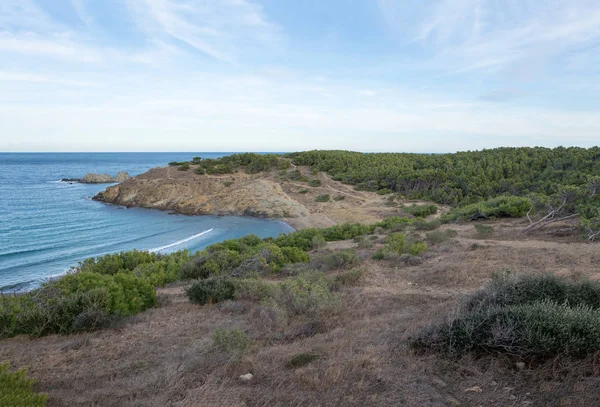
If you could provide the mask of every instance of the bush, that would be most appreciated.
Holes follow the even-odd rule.
[[[209,248],[209,252],[187,264],[181,270],[181,279],[200,278],[205,278],[209,276],[218,276],[231,271],[240,266],[242,259],[238,251],[222,248],[228,242],[222,242],[221,246],[214,245]]]
[[[425,205],[419,205],[413,204],[413,205],[403,208],[404,211],[417,217],[424,217],[435,214],[438,210],[437,206],[433,204]]]
[[[42,407],[46,406],[48,400],[48,396],[44,394],[35,393],[32,388],[36,381],[28,378],[26,370],[24,369],[14,372],[10,372],[8,363],[0,364],[0,406],[15,407]]]
[[[333,197],[333,200],[336,201],[340,201],[345,200],[346,197],[343,195],[337,195]]]
[[[332,281],[332,284],[334,287],[339,286],[355,285],[367,272],[367,269],[363,268],[357,269],[341,273],[335,276]]]
[[[331,253],[326,253],[314,256],[311,260],[311,265],[321,270],[344,269],[348,269],[354,267],[360,263],[360,259],[357,253],[352,249],[344,249]]]
[[[322,356],[318,353],[314,352],[309,352],[307,353],[300,353],[292,357],[286,364],[288,368],[294,369],[305,366],[320,358]]]
[[[414,223],[415,230],[419,230],[428,231],[434,230],[440,227],[441,225],[441,221],[439,220],[434,220],[430,222],[422,221],[424,220],[417,219]]]
[[[433,232],[426,233],[426,239],[430,244],[435,245],[440,244],[448,240],[450,236],[446,233],[441,231],[431,231]]]
[[[495,276],[493,281],[483,289],[467,298],[455,316],[440,324],[431,326],[422,331],[413,341],[414,346],[443,352],[453,356],[459,356],[472,351],[480,353],[504,353],[516,356],[541,360],[553,358],[559,355],[582,357],[600,351],[600,283],[587,281],[576,283],[552,275],[528,276],[519,277],[509,274]]]
[[[314,235],[311,241],[311,248],[314,249],[322,248],[326,246],[327,244],[326,240],[320,235]]]
[[[378,192],[375,192],[379,195],[385,195],[389,194],[393,192],[391,189],[385,188],[383,188],[376,191]]]
[[[386,257],[384,250],[378,250],[372,255],[372,259],[377,260],[384,260]]]
[[[178,168],[179,171],[186,171],[190,169],[190,164],[186,162],[186,163],[181,164]]]
[[[210,303],[217,303],[226,300],[234,299],[235,293],[235,286],[231,279],[220,277],[212,277],[207,279],[199,281],[195,283],[186,289],[186,294],[192,303],[203,305]]]
[[[316,273],[305,273],[293,278],[291,278],[281,283],[279,294],[276,299],[276,303],[282,308],[292,315],[301,314],[313,316],[322,312],[330,308],[336,304],[336,300],[329,287],[328,281],[322,273]]]
[[[315,201],[318,202],[329,202],[330,200],[330,195],[328,194],[324,194],[326,195],[320,195],[315,198]]]
[[[317,179],[313,179],[308,182],[308,185],[311,187],[318,187],[322,186],[322,182],[321,181]]]
[[[366,249],[374,247],[372,246],[374,245],[372,240],[364,239],[363,237],[358,243],[357,247],[361,249]]]
[[[493,228],[492,226],[481,224],[475,224],[475,228],[477,232],[479,235],[484,236],[492,234],[494,229]]]
[[[276,294],[278,287],[274,285],[259,279],[242,279],[234,281],[236,299],[257,302],[259,302],[272,297]]]
[[[310,192],[310,190],[306,189],[302,189],[297,192],[300,194],[305,194]]]
[[[416,256],[426,252],[428,249],[427,243],[423,242],[418,242],[411,244],[408,250],[408,251],[411,255]]]
[[[393,252],[400,254],[404,253],[406,246],[406,235],[399,233],[394,233],[389,235],[386,240],[387,249]]]
[[[240,358],[248,349],[250,345],[250,340],[244,332],[238,329],[223,329],[219,328],[213,333],[213,338],[216,348],[233,358]]]
[[[457,231],[453,229],[450,229],[446,230],[446,235],[450,238],[458,236],[458,231]]]
[[[499,218],[519,218],[525,216],[532,206],[532,201],[528,198],[512,196],[500,196],[489,200],[469,205],[454,210],[443,217],[445,221],[468,220],[488,219]]]

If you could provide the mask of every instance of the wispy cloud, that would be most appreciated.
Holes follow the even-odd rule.
[[[589,0],[551,0],[547,1],[527,0],[441,0],[429,2],[429,7],[425,6],[412,24],[407,24],[407,9],[398,7],[399,0],[379,0],[380,8],[391,24],[404,20],[404,34],[425,46],[431,47],[437,54],[434,63],[459,73],[477,70],[496,72],[506,70],[524,70],[531,61],[537,64],[538,71],[555,58],[568,51],[577,52],[578,48],[597,43],[600,39],[600,2]]]
[[[137,17],[137,21],[147,32],[151,36],[165,40],[170,38],[180,41],[190,47],[222,61],[231,62],[236,61],[242,52],[246,52],[250,49],[256,50],[266,46],[272,48],[279,43],[281,36],[281,30],[279,26],[270,22],[265,15],[260,5],[250,0],[232,0],[218,1],[204,0],[196,1],[174,0],[129,0],[129,4]]]

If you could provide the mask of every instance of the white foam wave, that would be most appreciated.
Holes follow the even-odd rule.
[[[177,246],[186,242],[193,240],[214,230],[214,228],[212,228],[197,234],[191,236],[186,238],[167,245],[156,248],[150,249],[149,252],[156,252],[164,250],[172,247]]]

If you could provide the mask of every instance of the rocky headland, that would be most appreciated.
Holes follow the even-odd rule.
[[[221,175],[197,174],[192,166],[189,170],[183,171],[176,167],[155,168],[145,173],[110,187],[92,198],[97,201],[131,207],[138,207],[164,210],[189,215],[225,215],[250,216],[283,220],[298,229],[309,227],[324,227],[345,222],[373,222],[398,213],[385,204],[384,198],[372,192],[356,191],[350,186],[331,180],[326,174],[310,175],[309,168],[301,169],[307,176],[318,179],[322,184],[318,187],[310,187],[304,182],[290,180],[276,171],[248,174],[243,171],[238,171],[233,174]],[[316,197],[327,195],[331,198],[326,202],[317,202]]]
[[[61,182],[73,182],[91,184],[114,183],[119,183],[128,180],[132,178],[128,172],[118,172],[117,176],[113,177],[109,174],[100,174],[90,173],[86,174],[83,178],[73,178],[75,179],[67,178],[61,179]]]

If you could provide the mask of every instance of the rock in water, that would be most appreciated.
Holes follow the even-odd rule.
[[[85,183],[109,183],[113,181],[113,178],[108,174],[95,174],[89,173],[84,176],[80,181],[80,182]]]
[[[60,181],[67,182],[75,182],[91,184],[112,183],[119,183],[128,180],[132,178],[127,172],[119,172],[116,177],[112,177],[111,175],[107,174],[98,174],[90,173],[86,174],[83,178],[79,179],[63,179]]]
[[[117,182],[122,182],[128,180],[132,178],[129,174],[128,172],[119,172],[115,178],[113,179]]]

